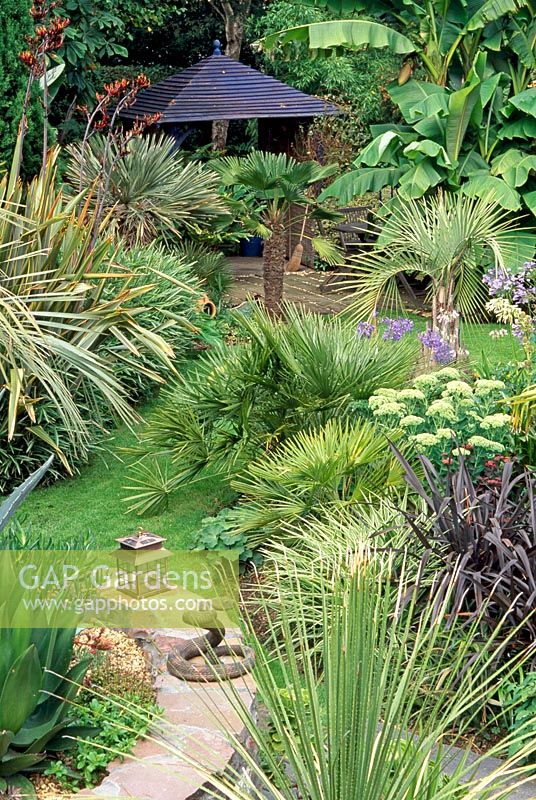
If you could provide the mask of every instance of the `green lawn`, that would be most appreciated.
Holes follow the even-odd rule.
[[[19,520],[32,535],[41,534],[60,544],[75,537],[77,541],[89,534],[94,537],[91,546],[108,549],[115,546],[114,538],[134,532],[141,523],[148,529],[167,537],[169,546],[175,549],[186,549],[202,518],[214,514],[232,498],[231,492],[222,480],[214,478],[195,482],[173,494],[167,510],[157,516],[141,517],[126,513],[127,504],[121,499],[125,497],[126,465],[121,459],[119,449],[134,444],[134,433],[122,428],[106,444],[106,449],[81,470],[79,475],[36,490],[28,497],[19,513]]]
[[[523,356],[522,348],[518,340],[509,333],[506,337],[492,338],[489,332],[507,327],[495,324],[480,324],[462,323],[462,343],[469,352],[469,362],[477,368],[482,361],[482,353],[491,364],[502,363],[521,360]],[[406,315],[415,322],[415,329],[419,331],[426,328],[427,318],[413,314]]]

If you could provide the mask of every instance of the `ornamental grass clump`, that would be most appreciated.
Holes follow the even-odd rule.
[[[477,474],[483,469],[485,462],[497,454],[512,453],[514,449],[514,436],[507,401],[507,389],[505,383],[498,380],[480,379],[470,382],[462,379],[461,373],[453,367],[447,367],[436,372],[424,374],[414,379],[410,387],[396,392],[380,389],[368,399],[369,411],[373,419],[391,437],[393,431],[400,429],[403,433],[400,444],[428,457],[441,473],[462,455],[468,457],[468,465],[473,473]]]
[[[500,630],[492,632],[475,653],[472,643],[486,612],[467,624],[463,639],[448,626],[455,584],[448,580],[439,599],[435,591],[425,592],[427,602],[418,604],[412,576],[408,581],[404,560],[395,568],[393,557],[375,552],[364,545],[341,548],[341,558],[347,562],[343,574],[333,569],[323,581],[317,576],[325,573],[322,550],[304,563],[295,547],[274,556],[274,568],[280,577],[254,601],[265,612],[267,627],[261,639],[248,619],[247,636],[256,653],[255,679],[269,724],[264,726],[253,719],[236,689],[228,694],[248,736],[226,734],[241,759],[240,768],[231,763],[224,773],[214,773],[214,754],[205,747],[199,757],[187,760],[209,781],[215,799],[258,800],[267,796],[282,800],[427,800],[487,800],[505,796],[508,790],[529,780],[529,768],[522,766],[524,758],[536,750],[535,737],[524,728],[494,742],[486,755],[507,757],[491,769],[478,772],[486,756],[471,753],[469,741],[476,725],[481,736],[490,728],[490,722],[477,722],[481,707],[495,695],[498,682],[509,679],[528,656],[526,652],[515,655],[509,663],[498,663]],[[453,656],[448,671],[437,655],[445,647]],[[215,712],[223,730],[229,727],[224,710]],[[289,687],[294,700],[290,706],[280,687]],[[310,629],[311,608],[316,609],[317,629]],[[461,758],[455,762],[453,746],[462,747]],[[520,744],[520,749],[508,758],[511,743]],[[272,614],[275,595],[278,614]]]

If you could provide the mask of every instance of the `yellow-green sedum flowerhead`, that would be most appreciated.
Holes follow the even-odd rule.
[[[456,381],[460,379],[461,375],[460,371],[452,367],[445,367],[434,373],[435,376],[442,382],[446,380],[451,381]]]
[[[489,452],[498,453],[504,453],[505,447],[502,443],[490,440],[482,436],[475,435],[469,438],[468,443],[474,447],[481,448]]]
[[[427,448],[432,447],[440,443],[440,439],[435,435],[431,433],[420,433],[414,435],[410,437],[410,441],[413,442],[419,452],[425,452]]]
[[[447,383],[445,389],[442,394],[443,397],[451,395],[466,397],[473,397],[473,389],[470,384],[464,381],[458,380],[452,380]]]
[[[401,427],[405,428],[416,427],[424,423],[425,423],[425,418],[415,415],[408,415],[403,417],[400,421]]]
[[[412,389],[410,388],[399,391],[397,396],[399,400],[404,400],[425,401],[426,399],[424,392],[419,389]]]
[[[447,399],[440,399],[433,402],[426,411],[426,416],[433,417],[437,417],[452,422],[457,421],[457,415],[453,406]]]
[[[401,404],[394,402],[389,401],[389,402],[383,404],[378,408],[373,411],[373,416],[381,418],[382,417],[396,416],[400,417],[406,414],[406,410]]]
[[[502,391],[506,389],[506,386],[504,382],[499,380],[484,379],[480,379],[475,382],[475,394],[478,396],[485,397],[497,391]]]
[[[510,425],[511,421],[511,415],[504,413],[496,413],[487,416],[482,419],[480,426],[483,430],[488,430],[501,429]]]

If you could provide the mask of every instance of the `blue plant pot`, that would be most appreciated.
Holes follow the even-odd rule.
[[[257,258],[262,256],[263,248],[263,239],[259,236],[254,236],[247,239],[240,240],[240,256],[242,257]]]

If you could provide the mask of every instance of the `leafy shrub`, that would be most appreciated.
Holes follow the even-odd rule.
[[[19,53],[27,47],[26,36],[33,34],[33,27],[29,11],[31,4],[29,0],[2,0],[2,30],[0,34],[0,169],[11,161],[27,84],[27,75],[25,70],[21,68]],[[26,175],[31,177],[38,171],[41,160],[43,114],[38,90],[36,85],[28,115],[28,129],[24,145],[24,170]]]
[[[243,496],[233,515],[237,531],[246,533],[251,546],[256,546],[268,538],[289,537],[289,524],[313,517],[321,517],[340,509],[357,505],[374,503],[378,498],[403,485],[402,471],[386,445],[386,438],[366,421],[353,423],[330,420],[325,426],[312,430],[299,432],[285,441],[272,453],[264,455],[249,463],[246,470],[232,481],[233,488]]]
[[[160,245],[153,244],[147,247],[136,248],[121,254],[122,266],[131,274],[130,287],[134,295],[138,290],[143,292],[144,308],[136,314],[137,321],[148,333],[164,334],[168,345],[172,348],[175,359],[179,359],[187,354],[196,338],[202,338],[207,319],[199,305],[207,289],[184,255],[166,250]],[[143,399],[155,387],[155,383],[163,383],[170,373],[169,366],[161,363],[148,351],[140,353],[135,363],[124,359],[124,347],[115,340],[106,338],[99,349],[114,366],[114,372],[128,390],[130,398],[137,400]],[[106,287],[103,298],[113,297],[119,288],[113,281]],[[127,301],[124,308],[127,312],[131,304]]]
[[[519,732],[536,737],[536,671],[524,673],[521,669],[519,674],[514,677],[519,680],[512,680],[501,684],[499,692],[502,707],[510,721],[509,728],[514,735]],[[510,749],[510,755],[514,755],[520,748],[520,742],[514,742]],[[531,762],[536,764],[536,754],[532,754]]]
[[[149,285],[132,287],[133,275],[116,260],[107,239],[91,245],[92,218],[84,207],[78,216],[73,202],[67,201],[61,191],[56,190],[58,153],[51,151],[46,169],[25,189],[18,184],[11,194],[8,175],[0,183],[0,238],[3,243],[0,261],[2,295],[0,301],[0,367],[4,380],[0,406],[0,433],[3,437],[1,452],[6,460],[0,470],[3,492],[10,486],[10,467],[16,464],[18,451],[26,471],[43,461],[43,444],[47,453],[55,452],[65,467],[77,460],[86,458],[95,430],[114,417],[130,423],[137,418],[129,403],[127,393],[115,373],[117,361],[143,370],[140,354],[149,354],[153,364],[160,359],[170,370],[173,352],[157,329],[146,330],[137,320],[145,310],[142,298],[150,289]],[[11,481],[21,478],[15,466]]]
[[[196,550],[234,550],[239,551],[239,558],[241,571],[245,570],[246,566],[251,563],[259,565],[262,561],[261,556],[250,548],[244,534],[237,532],[232,508],[224,508],[215,516],[202,518],[200,527],[194,534],[191,549]]]
[[[193,242],[186,241],[176,247],[174,251],[184,262],[189,265],[192,271],[202,283],[208,295],[215,303],[219,303],[226,292],[229,288],[232,281],[232,276],[225,257],[222,253]]]
[[[138,739],[147,733],[152,722],[161,712],[158,706],[143,699],[134,692],[121,698],[120,704],[115,698],[92,697],[85,707],[78,705],[76,713],[79,724],[96,728],[98,731],[91,741],[79,743],[74,754],[76,770],[81,774],[85,786],[92,786],[99,781],[103,772],[114,757],[119,756],[123,761],[124,755],[129,753]]]
[[[72,703],[89,663],[87,659],[71,666],[75,631],[67,629],[4,629],[0,629],[0,696],[2,700],[0,708],[0,793],[20,792],[34,796],[33,785],[21,774],[34,770],[35,766],[46,767],[51,753],[71,749],[75,744],[75,737],[83,737],[94,733],[93,728],[76,723]]]
[[[187,375],[180,376],[140,435],[140,443],[133,453],[144,461],[132,470],[129,484],[131,508],[140,512],[159,509],[173,489],[205,468],[234,477],[263,452],[272,451],[294,434],[320,427],[333,417],[348,418],[352,402],[369,397],[380,385],[402,388],[414,366],[418,350],[415,341],[372,342],[356,336],[354,325],[339,318],[330,319],[288,307],[286,322],[274,320],[261,309],[254,310],[252,316],[235,315],[249,342],[233,346],[221,345],[208,352]],[[172,474],[164,477],[161,466],[152,469],[150,459],[170,459]]]
[[[124,244],[130,246],[148,244],[161,234],[174,238],[210,225],[228,216],[227,208],[219,192],[219,177],[200,163],[184,161],[184,156],[177,150],[174,138],[158,135],[150,135],[131,140],[126,154],[120,155],[116,145],[112,145],[111,168],[108,191],[104,199],[104,208],[112,212],[109,224],[117,233]],[[96,181],[108,181],[108,176],[101,175],[105,143],[102,138],[94,137],[86,144],[72,144],[68,149],[71,156],[64,175],[75,193],[81,188],[88,192],[89,202],[93,202],[91,192]]]
[[[130,753],[137,740],[147,733],[154,719],[161,714],[161,709],[155,704],[131,691],[120,698],[86,697],[84,701],[77,704],[75,711],[77,724],[94,729],[95,733],[91,741],[75,743],[74,750],[69,759],[70,767],[61,760],[53,761],[46,770],[44,774],[55,777],[65,788],[92,787],[100,781],[110,762],[116,758],[123,760],[126,755]]]
[[[409,388],[398,391],[382,388],[369,398],[369,408],[373,419],[382,426],[385,431],[401,430],[405,441],[419,453],[427,456],[442,475],[463,455],[467,465],[476,475],[481,472],[485,464],[497,454],[509,453],[513,451],[514,439],[508,407],[505,402],[507,393],[505,383],[498,380],[478,379],[474,382],[463,381],[460,371],[447,367],[436,372],[424,374],[414,379]]]
[[[443,564],[435,577],[439,583],[444,575],[455,575],[457,588],[452,613],[480,614],[485,603],[485,623],[492,628],[501,621],[520,627],[519,638],[536,639],[536,593],[533,589],[536,585],[536,479],[528,472],[506,460],[498,470],[496,462],[474,483],[463,456],[454,471],[441,478],[427,457],[419,456],[424,473],[423,483],[402,454],[393,448],[404,470],[407,483],[424,504],[424,516],[419,512],[403,512],[420,545],[438,556]]]

